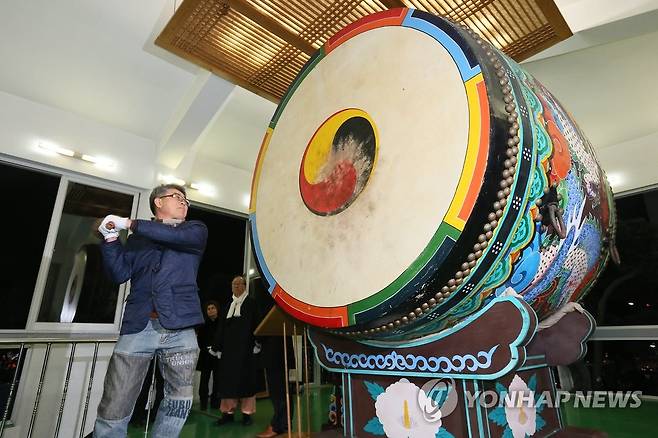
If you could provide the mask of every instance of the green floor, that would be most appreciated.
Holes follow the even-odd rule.
[[[240,414],[236,414],[236,420],[234,424],[226,425],[219,427],[214,424],[220,416],[219,411],[215,410],[202,411],[198,410],[198,406],[194,406],[180,436],[182,438],[204,438],[208,437],[235,438],[247,437],[252,438],[265,429],[268,425],[271,419],[273,411],[271,402],[267,399],[257,400],[257,410],[253,417],[254,423],[248,427],[242,426]],[[139,428],[129,427],[128,438],[144,438],[144,428]]]
[[[649,438],[658,436],[658,402],[643,400],[642,406],[634,409],[586,408],[569,408],[563,409],[563,418],[568,425],[595,429],[607,432],[610,438]],[[249,427],[244,427],[239,423],[240,417],[236,416],[236,424],[218,427],[213,424],[220,415],[215,411],[202,412],[196,409],[193,410],[184,428],[180,438],[236,438],[247,437],[252,438],[267,427],[272,414],[272,407],[269,399],[265,399],[257,401],[257,411],[254,417],[254,424]],[[139,438],[144,437],[144,429],[130,428],[128,436],[132,438]]]
[[[562,409],[564,422],[569,425],[599,430],[607,432],[610,438],[649,438],[658,436],[658,401],[642,400],[641,406],[634,408],[576,408],[570,407]]]

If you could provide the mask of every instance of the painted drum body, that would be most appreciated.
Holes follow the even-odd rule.
[[[580,299],[603,269],[614,234],[614,212],[610,188],[587,139],[555,97],[521,67],[469,30],[427,13],[410,9],[394,9],[362,19],[336,34],[310,59],[278,106],[261,147],[252,186],[250,220],[255,255],[262,274],[276,302],[291,315],[312,325],[359,338],[412,339],[442,330],[472,314],[497,295],[514,291],[524,297],[542,319],[566,303]]]

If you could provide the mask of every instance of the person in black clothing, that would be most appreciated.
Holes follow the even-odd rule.
[[[207,410],[208,406],[209,392],[209,382],[212,374],[213,380],[213,387],[210,396],[210,404],[213,409],[219,409],[218,375],[217,370],[218,360],[208,352],[208,347],[212,346],[213,339],[217,330],[218,322],[218,311],[219,307],[216,301],[208,301],[205,305],[205,312],[207,317],[204,325],[199,327],[197,331],[198,340],[200,351],[199,359],[197,363],[197,370],[201,371],[199,391],[201,410]]]
[[[273,417],[267,429],[256,436],[259,438],[271,438],[288,431],[289,426],[287,421],[288,417],[286,402],[286,373],[283,342],[283,338],[279,336],[266,336],[262,338],[262,350],[261,354],[267,377],[269,396],[273,406]],[[293,346],[292,338],[287,338],[287,358],[288,370],[295,367],[295,357]],[[293,414],[293,405],[291,402],[290,407],[290,417],[292,420]]]
[[[227,311],[223,311],[211,352],[220,358],[219,369],[217,376],[222,417],[218,422],[218,426],[234,421],[234,413],[239,402],[242,413],[242,421],[245,426],[254,423],[250,416],[255,413],[256,407],[255,395],[256,391],[256,360],[255,355],[259,353],[261,346],[255,340],[254,331],[259,321],[257,307],[246,291],[246,283],[243,276],[235,276],[232,281],[232,301]]]

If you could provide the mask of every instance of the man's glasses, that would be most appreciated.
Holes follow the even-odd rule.
[[[187,206],[189,207],[190,205],[190,201],[182,195],[177,193],[172,193],[174,194],[169,194],[158,197],[160,198],[164,198],[171,197],[178,201],[183,203]]]

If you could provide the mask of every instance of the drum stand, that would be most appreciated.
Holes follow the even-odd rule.
[[[359,341],[338,337],[318,331],[310,331],[310,339],[320,363],[327,370],[342,373],[344,418],[344,435],[354,437],[400,436],[461,437],[513,437],[522,432],[531,437],[588,437],[607,436],[598,432],[564,427],[558,406],[570,394],[557,392],[552,366],[572,364],[586,353],[585,343],[595,327],[594,319],[585,311],[567,313],[550,327],[539,330],[535,311],[520,298],[509,296],[496,298],[477,313],[449,329],[433,335],[407,342]]]

